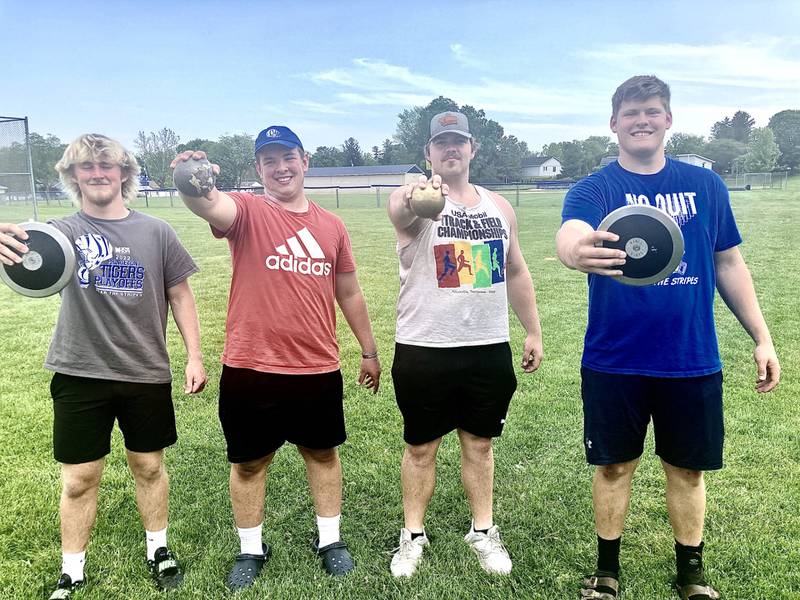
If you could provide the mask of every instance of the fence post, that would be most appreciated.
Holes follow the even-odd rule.
[[[173,199],[173,191],[171,188],[169,192],[170,196],[170,207],[173,208],[174,208]]]
[[[516,207],[519,207],[520,195],[520,191],[519,182],[517,182],[516,185]]]
[[[337,185],[336,190],[336,207],[338,210],[339,206],[339,188]]]
[[[376,189],[376,208],[380,208],[380,186],[377,186]]]
[[[145,191],[145,199],[146,207],[150,208],[149,207],[149,195],[147,191]]]

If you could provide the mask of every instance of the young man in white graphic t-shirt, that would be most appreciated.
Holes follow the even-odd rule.
[[[403,414],[405,447],[401,470],[404,516],[399,549],[392,558],[391,571],[397,577],[414,575],[428,541],[423,520],[434,489],[437,450],[444,435],[457,429],[461,447],[462,479],[472,512],[472,524],[465,539],[477,555],[482,568],[489,573],[509,574],[512,564],[492,517],[493,463],[492,438],[501,434],[510,400],[516,388],[508,326],[508,301],[527,332],[521,362],[524,373],[534,372],[542,360],[541,332],[532,281],[518,243],[516,216],[504,197],[469,183],[469,165],[478,150],[465,115],[447,111],[433,117],[425,153],[432,166],[433,180],[421,176],[418,183],[400,188],[391,194],[388,210],[397,235],[401,285],[398,307],[395,356],[392,371],[398,406]],[[433,219],[417,217],[409,204],[414,188],[441,187],[447,199],[443,211]]]

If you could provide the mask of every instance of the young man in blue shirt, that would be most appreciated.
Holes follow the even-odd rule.
[[[669,86],[653,76],[636,76],[621,84],[612,98],[611,130],[618,136],[619,159],[576,185],[565,197],[561,227],[556,238],[559,259],[568,267],[589,274],[589,315],[581,370],[584,413],[584,443],[588,463],[595,465],[593,500],[598,543],[597,571],[582,582],[581,597],[611,600],[618,594],[620,539],[629,505],[632,478],[641,456],[648,423],[652,417],[657,453],[666,474],[666,500],[675,540],[678,592],[683,599],[704,600],[720,597],[705,580],[702,561],[705,502],[704,471],[722,468],[723,439],[722,376],[713,313],[715,288],[754,341],[758,392],[769,392],[779,381],[780,367],[767,325],[760,310],[749,271],[738,249],[741,239],[731,210],[727,188],[714,172],[665,157],[664,138],[672,123]],[[648,204],[663,210],[682,228],[686,250],[677,271],[653,286],[629,287],[614,280],[626,258],[624,251],[596,246],[601,241],[618,239],[614,234],[595,230],[609,212],[628,204]]]

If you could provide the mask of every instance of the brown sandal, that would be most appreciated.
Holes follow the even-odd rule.
[[[592,575],[583,579],[580,595],[581,600],[616,600],[619,588],[619,580],[613,573],[605,571],[597,571]]]
[[[695,583],[689,583],[684,585],[680,585],[676,583],[675,587],[682,600],[718,600],[721,594],[709,585],[704,583],[699,584]]]

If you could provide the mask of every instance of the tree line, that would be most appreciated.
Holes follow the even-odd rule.
[[[598,170],[603,157],[617,155],[619,146],[608,136],[590,136],[583,140],[561,141],[544,145],[540,151],[531,150],[524,141],[506,133],[498,122],[488,118],[483,110],[469,105],[457,105],[453,100],[440,96],[427,105],[406,109],[399,114],[395,135],[367,151],[362,150],[357,140],[351,136],[339,146],[319,146],[309,154],[311,167],[328,167],[403,164],[415,164],[426,170],[424,147],[429,135],[430,119],[442,111],[459,111],[468,116],[472,133],[481,146],[471,166],[472,177],[477,181],[496,182],[521,180],[523,162],[534,157],[556,157],[562,164],[562,178],[578,178]],[[754,119],[745,111],[739,111],[714,123],[708,137],[678,132],[672,134],[666,145],[667,154],[697,154],[715,161],[714,168],[719,173],[772,171],[778,169],[797,170],[800,166],[800,110],[784,110],[772,115],[766,127],[756,128]],[[241,187],[257,179],[252,156],[254,137],[246,133],[220,136],[216,141],[197,137],[182,144],[175,131],[166,128],[148,133],[140,130],[134,142],[136,154],[153,187],[172,187],[172,173],[169,164],[176,153],[189,149],[205,151],[211,161],[221,165],[220,187]],[[35,184],[39,190],[52,190],[58,186],[58,177],[53,167],[67,146],[55,134],[29,134]],[[15,147],[0,148],[0,164],[4,164],[3,154],[19,154],[20,149]]]

